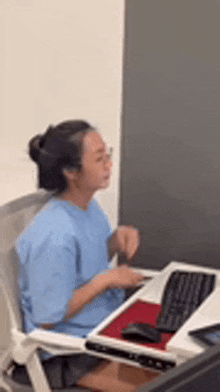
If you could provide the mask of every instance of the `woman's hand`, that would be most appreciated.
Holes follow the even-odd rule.
[[[126,255],[128,261],[129,260],[134,256],[135,252],[136,253],[140,243],[140,238],[139,231],[135,228],[131,226],[119,226],[117,230],[113,233],[112,238],[112,247],[116,253],[117,252],[122,253]]]
[[[143,280],[143,275],[139,273],[133,272],[133,270],[126,265],[123,265],[117,268],[105,271],[106,278],[106,288],[123,288],[135,286]]]

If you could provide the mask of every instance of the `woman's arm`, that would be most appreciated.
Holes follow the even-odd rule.
[[[108,286],[108,279],[106,274],[100,274],[95,277],[92,281],[74,292],[73,298],[69,300],[68,314],[68,318],[72,318],[74,314],[78,313],[80,310],[84,308],[84,306],[90,303],[100,294],[107,290]]]
[[[110,288],[123,288],[132,286],[136,286],[139,282],[143,280],[142,274],[136,273],[125,265],[115,269],[103,271],[100,275],[95,276],[93,280],[89,283],[74,292],[73,298],[69,300],[68,313],[64,318],[66,322],[76,314],[88,304],[92,302],[94,298],[95,298],[106,290]],[[42,324],[42,328],[50,329],[55,326],[52,324]]]
[[[68,314],[63,319],[67,322],[68,319],[73,317],[75,313],[76,315],[82,308],[83,310],[84,306],[90,303],[100,294],[107,290],[108,286],[108,279],[107,279],[105,274],[101,274],[97,276],[96,276],[93,280],[79,289],[74,291],[74,293],[73,298],[69,300],[68,309]],[[41,327],[47,329],[52,329],[54,328],[54,324],[41,324]]]

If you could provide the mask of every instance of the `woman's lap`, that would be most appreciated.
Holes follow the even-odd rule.
[[[42,362],[49,384],[53,388],[63,388],[73,386],[81,386],[105,392],[117,391],[124,392],[132,392],[136,390],[136,388],[142,384],[152,380],[157,376],[157,372],[148,371],[144,369],[95,357],[87,354],[79,354],[75,355],[54,357],[46,361]],[[16,365],[11,377],[16,381],[22,384],[30,385],[30,381],[25,367]]]
[[[86,374],[78,380],[78,385],[84,387],[93,388],[105,392],[131,392],[136,391],[136,388],[143,384],[151,381],[157,377],[158,373],[135,367],[125,364],[114,362],[109,361],[105,361],[98,366],[91,372]]]
[[[82,378],[86,374],[87,374],[97,368],[101,363],[105,362],[105,360],[83,353],[83,354],[70,355],[64,356],[56,356],[42,362],[43,367],[50,386],[52,388],[66,388],[71,386],[78,385],[78,380]],[[12,372],[12,379],[17,382],[21,384],[27,385],[31,385],[31,382],[25,366],[16,364]]]

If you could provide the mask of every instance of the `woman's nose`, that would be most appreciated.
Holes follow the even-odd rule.
[[[113,165],[112,161],[110,160],[108,161],[106,161],[104,165],[104,169],[106,172],[106,173],[110,174],[111,173],[111,169]]]
[[[112,167],[113,165],[112,159],[111,161],[111,157],[106,163],[106,168],[107,166],[109,171]]]

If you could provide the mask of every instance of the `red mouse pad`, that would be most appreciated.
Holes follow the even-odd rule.
[[[130,323],[146,323],[150,324],[154,327],[156,327],[156,322],[161,310],[161,305],[145,302],[146,301],[137,300],[114,320],[105,328],[99,332],[99,335],[115,338],[125,341],[127,341],[122,335],[123,329],[127,327]],[[142,343],[134,343],[140,345],[159,349],[166,350],[166,345],[173,335],[169,333],[162,333],[161,338],[161,342],[157,343],[152,343],[148,342]]]

